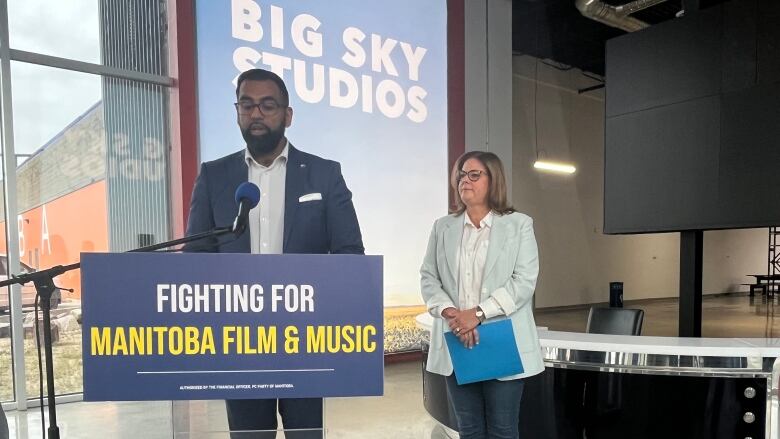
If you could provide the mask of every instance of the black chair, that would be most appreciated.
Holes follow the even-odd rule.
[[[622,395],[622,384],[611,375],[599,380],[598,375],[591,371],[568,368],[548,368],[543,373],[526,379],[524,394],[521,404],[520,436],[544,439],[582,438],[585,430],[592,431],[594,424],[588,417],[607,414],[619,406]],[[642,327],[644,312],[638,309],[604,308],[591,307],[586,328],[586,333],[622,335],[640,335]],[[591,352],[581,356],[577,351],[574,360],[578,362],[601,362],[607,355]],[[604,398],[607,402],[606,406],[598,398]]]
[[[612,418],[619,416],[623,409],[624,377],[620,374],[590,375],[585,379],[583,391],[583,422],[584,436],[593,437],[598,437],[603,428],[608,428]],[[644,313],[641,309],[607,308],[602,307],[591,307],[585,332],[595,334],[624,335],[637,336],[641,335]],[[605,353],[603,358],[607,358]]]
[[[636,336],[641,335],[644,314],[644,310],[638,309],[608,308],[598,307],[591,307],[589,313],[586,329],[586,333],[599,334],[622,335],[632,335]]]
[[[626,335],[637,336],[641,335],[644,314],[644,310],[638,309],[610,308],[603,307],[590,307],[585,333],[593,334],[618,335]],[[584,363],[593,362],[600,364],[606,359],[607,353],[591,352],[575,352],[574,357],[575,361]]]

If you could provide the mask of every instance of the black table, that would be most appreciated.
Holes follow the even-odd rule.
[[[746,284],[750,288],[749,292],[752,297],[754,291],[761,290],[763,294],[772,293],[773,295],[775,289],[774,285],[780,285],[780,274],[768,275],[770,274],[751,274],[747,276],[756,278],[756,282],[752,284]]]

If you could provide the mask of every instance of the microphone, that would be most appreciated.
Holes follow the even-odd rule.
[[[245,230],[248,222],[249,211],[255,207],[259,203],[261,196],[261,192],[257,185],[250,182],[243,182],[237,189],[235,193],[235,200],[239,205],[239,210],[232,226],[232,232],[237,236],[241,235]]]

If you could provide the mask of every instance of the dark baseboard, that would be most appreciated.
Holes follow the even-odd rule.
[[[570,311],[587,310],[591,307],[609,307],[609,302],[596,302],[592,303],[540,308],[536,308],[533,312],[540,313],[544,313],[566,311]],[[675,303],[679,301],[679,297],[675,296],[665,297],[627,300],[624,301],[624,307],[632,307],[650,303],[664,302]],[[719,293],[703,294],[703,301],[711,298],[731,296],[747,296],[749,292],[729,292],[725,293]]]
[[[417,350],[413,351],[408,351],[393,353],[385,353],[384,358],[385,365],[390,364],[406,362],[413,361],[420,361],[422,358],[422,350]]]

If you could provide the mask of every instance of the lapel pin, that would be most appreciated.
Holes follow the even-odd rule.
[[[302,163],[300,165],[301,168],[305,168],[306,166],[306,164]]]

